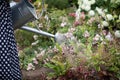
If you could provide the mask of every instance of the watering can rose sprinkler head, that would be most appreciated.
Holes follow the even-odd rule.
[[[61,44],[66,42],[67,41],[67,37],[63,34],[59,33],[56,33],[54,38],[57,43]]]

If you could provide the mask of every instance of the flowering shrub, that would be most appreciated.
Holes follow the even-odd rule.
[[[25,65],[26,70],[32,70],[36,69],[36,65],[40,65],[49,68],[53,70],[47,77],[48,80],[77,80],[81,79],[86,80],[97,80],[95,79],[104,80],[119,80],[120,78],[120,61],[119,63],[120,57],[120,26],[120,11],[118,7],[120,6],[120,1],[118,0],[78,0],[78,10],[74,9],[74,12],[73,9],[75,7],[71,7],[72,11],[68,11],[66,9],[62,10],[56,9],[49,9],[49,10],[38,22],[39,26],[38,28],[54,34],[57,32],[61,32],[65,35],[68,40],[68,41],[62,44],[54,44],[52,39],[44,38],[46,37],[36,35],[32,35],[34,40],[32,41],[34,41],[30,46],[29,50],[28,50],[23,53],[31,53],[31,52],[35,55],[30,54],[25,57],[29,60],[26,60],[24,56],[20,56],[22,64],[23,65]],[[34,51],[30,51],[32,50],[30,48],[34,48]]]

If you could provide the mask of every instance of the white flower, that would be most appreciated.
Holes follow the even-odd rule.
[[[44,17],[48,22],[49,18],[48,15],[44,15],[46,16]]]
[[[109,24],[107,21],[104,21],[103,20],[102,25],[106,27],[110,25]]]
[[[97,13],[103,17],[105,17],[105,15],[104,11],[101,10],[103,9],[96,7],[96,11],[99,12]]]
[[[93,38],[93,43],[91,44],[95,44],[99,41],[103,41],[103,39],[99,34],[95,34],[97,35]]]
[[[81,6],[82,9],[85,9],[85,5],[83,3]]]
[[[106,16],[108,21],[109,21],[113,20],[113,16],[111,14],[107,14]]]
[[[103,28],[104,26],[100,24],[96,25],[99,27],[97,28]]]
[[[90,16],[94,16],[95,14],[96,13],[92,10],[90,10],[88,14]]]
[[[105,9],[102,11],[107,12],[108,12],[108,9]]]
[[[95,34],[97,35],[92,39],[95,41],[101,40],[100,39],[101,36],[99,34]]]
[[[27,67],[27,70],[34,70],[35,68],[35,66],[31,63],[29,63]]]
[[[95,0],[91,0],[90,3],[93,4],[95,3]]]
[[[90,1],[87,0],[83,0],[83,4],[86,5],[91,5]]]
[[[33,37],[35,41],[36,40],[38,39],[38,35],[34,35]]]
[[[92,8],[90,7],[92,6],[89,5],[85,6],[84,10],[87,11],[88,11]]]
[[[81,5],[81,0],[78,0],[78,4]]]
[[[115,37],[120,38],[120,30],[116,30],[115,33]]]
[[[73,33],[75,30],[75,28],[69,28],[68,31],[69,32]]]
[[[110,32],[104,37],[109,41],[112,41],[113,39],[113,38]]]
[[[90,35],[88,31],[85,31],[83,35],[85,38],[88,38]]]
[[[80,16],[81,9],[78,9],[75,14],[76,16],[76,20],[79,20]]]
[[[38,40],[34,42],[30,45],[34,46],[38,44],[39,42],[39,40]]]
[[[38,54],[36,55],[36,59],[40,61],[42,61],[45,54],[45,50],[43,50]]]

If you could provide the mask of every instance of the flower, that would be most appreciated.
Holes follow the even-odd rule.
[[[85,38],[88,38],[90,35],[88,31],[85,31],[83,35]]]
[[[107,14],[106,16],[108,21],[109,21],[113,20],[113,16],[111,14]]]
[[[68,38],[74,37],[72,36],[74,35],[70,32],[68,32],[64,35]]]
[[[85,13],[83,12],[81,12],[80,17],[80,19],[84,20],[85,18]]]
[[[80,17],[80,13],[81,9],[78,9],[75,14],[76,20],[79,20]]]
[[[34,70],[35,68],[35,66],[31,63],[29,63],[27,67],[27,70]]]
[[[48,15],[44,15],[46,16],[44,17],[48,22],[49,18]]]
[[[61,27],[64,27],[67,23],[66,22],[62,22],[61,25]]]
[[[75,30],[75,28],[69,28],[68,31],[69,32],[73,33]]]
[[[45,50],[43,50],[38,54],[37,53],[36,58],[38,61],[42,61],[45,54]]]
[[[75,21],[74,24],[74,26],[76,26],[80,25],[80,21]]]
[[[105,15],[104,11],[101,10],[103,9],[96,7],[96,11],[99,12],[97,13],[103,17],[105,17]]]
[[[109,41],[112,41],[113,39],[113,38],[110,32],[104,37]]]
[[[38,64],[38,62],[36,58],[34,58],[32,59],[34,64]]]
[[[85,5],[83,3],[81,6],[82,9],[85,9]]]
[[[103,11],[107,13],[108,11],[108,9],[104,9]]]
[[[90,15],[88,16],[94,16],[95,14],[96,13],[92,10],[90,10],[88,14]]]
[[[85,6],[84,10],[87,11],[88,11],[92,8],[90,7],[92,6],[89,5]]]
[[[107,31],[106,30],[102,30],[102,33],[104,36],[107,35]]]
[[[101,36],[99,34],[95,34],[97,35],[92,39],[95,41],[96,41],[100,40]]]
[[[38,44],[39,42],[39,40],[38,40],[34,42],[30,45],[34,46]]]
[[[115,34],[115,37],[120,38],[120,30],[116,30],[114,34]]]
[[[91,0],[90,3],[93,4],[95,3],[95,0]]]
[[[103,41],[103,38],[98,34],[97,33],[93,39],[93,43],[91,44],[95,44],[99,41]]]
[[[76,17],[76,13],[69,13],[69,16],[74,17]]]
[[[36,40],[38,39],[38,35],[34,35],[33,37],[35,41]]]
[[[90,1],[88,0],[82,0],[84,5],[86,6],[87,5],[91,5]]]
[[[95,21],[95,17],[91,17],[88,21],[87,24],[89,24],[89,25],[93,23]]]
[[[107,21],[104,21],[103,20],[102,25],[106,27],[109,26],[109,25]]]

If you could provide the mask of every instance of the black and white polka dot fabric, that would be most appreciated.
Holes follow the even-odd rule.
[[[12,24],[11,15],[11,10],[9,6],[9,3],[4,0],[0,0],[0,80],[21,80],[21,74],[19,64],[19,60],[17,51],[16,44],[15,40],[14,35]]]

